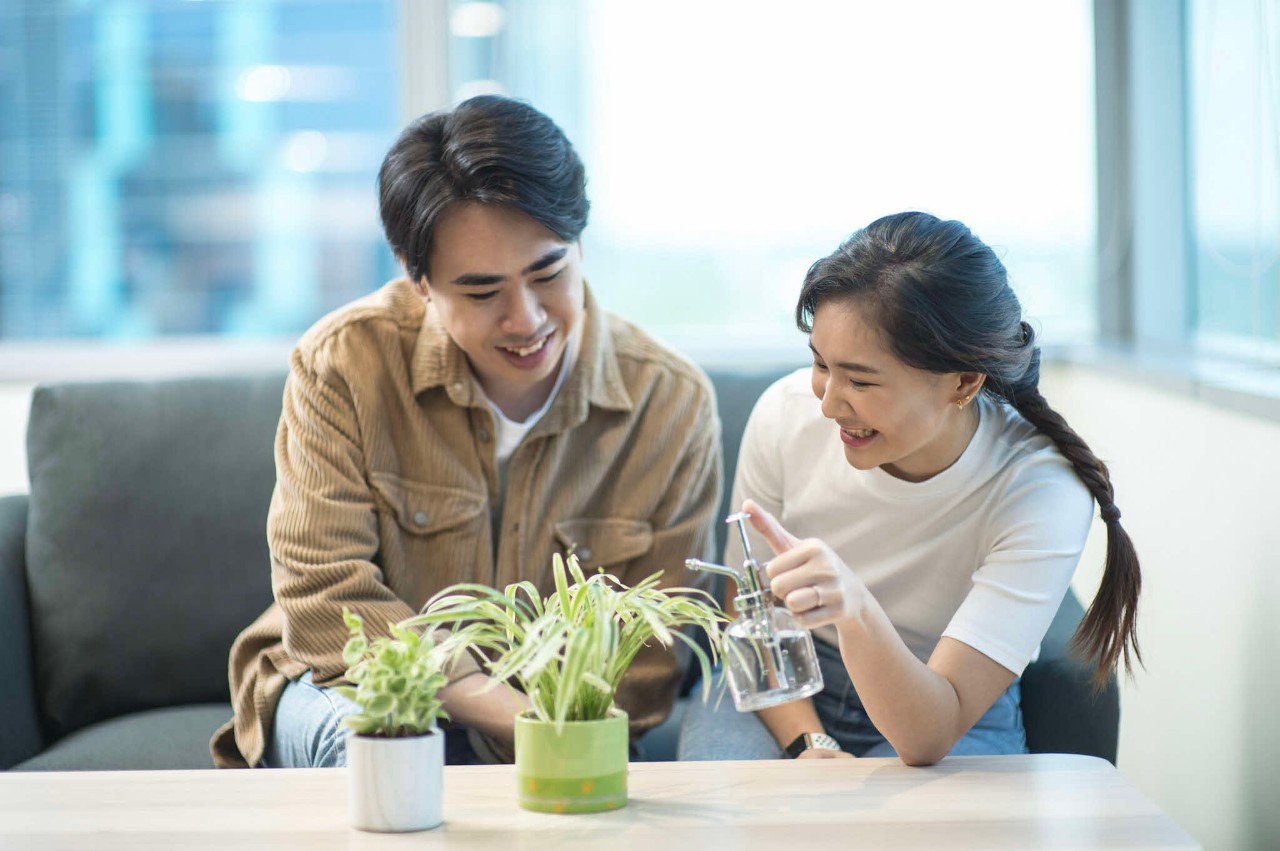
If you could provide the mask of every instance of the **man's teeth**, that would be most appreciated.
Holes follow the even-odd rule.
[[[857,430],[845,429],[846,433],[855,438],[869,438],[877,432],[873,429],[863,429]]]
[[[521,357],[526,357],[541,350],[544,346],[549,338],[548,336],[527,347],[521,348],[503,347]]]

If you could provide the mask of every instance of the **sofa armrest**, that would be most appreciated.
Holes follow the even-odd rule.
[[[7,769],[39,752],[42,748],[33,678],[27,586],[25,572],[25,546],[28,500],[26,495],[0,497],[0,720],[0,768]]]
[[[1069,590],[1042,643],[1040,658],[1025,669],[1021,685],[1021,704],[1029,751],[1033,753],[1072,753],[1099,756],[1115,765],[1118,745],[1119,707],[1118,689],[1114,676],[1103,691],[1095,692],[1091,683],[1094,668],[1071,651],[1070,641],[1084,612],[1078,598]]]

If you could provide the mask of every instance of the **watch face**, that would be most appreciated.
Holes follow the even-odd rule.
[[[842,749],[838,742],[832,737],[824,733],[816,733],[809,736],[809,747],[814,748],[819,748],[828,750],[841,751]]]

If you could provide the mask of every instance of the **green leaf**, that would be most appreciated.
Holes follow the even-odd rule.
[[[354,636],[348,640],[343,649],[343,662],[349,667],[356,665],[362,658],[367,648],[367,643],[363,636]]]
[[[348,608],[344,606],[343,611],[344,622],[352,634],[363,634],[363,619]]]

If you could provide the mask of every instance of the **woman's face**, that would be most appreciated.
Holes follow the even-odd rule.
[[[888,351],[870,317],[855,301],[839,300],[822,303],[815,311],[809,343],[813,353],[812,390],[822,403],[822,413],[838,426],[831,438],[841,440],[846,458],[853,467],[864,470],[880,467],[892,476],[909,481],[923,481],[946,469],[960,457],[977,428],[978,410],[971,398],[961,406],[956,402],[978,393],[984,377],[977,373],[932,373],[905,365]]]

